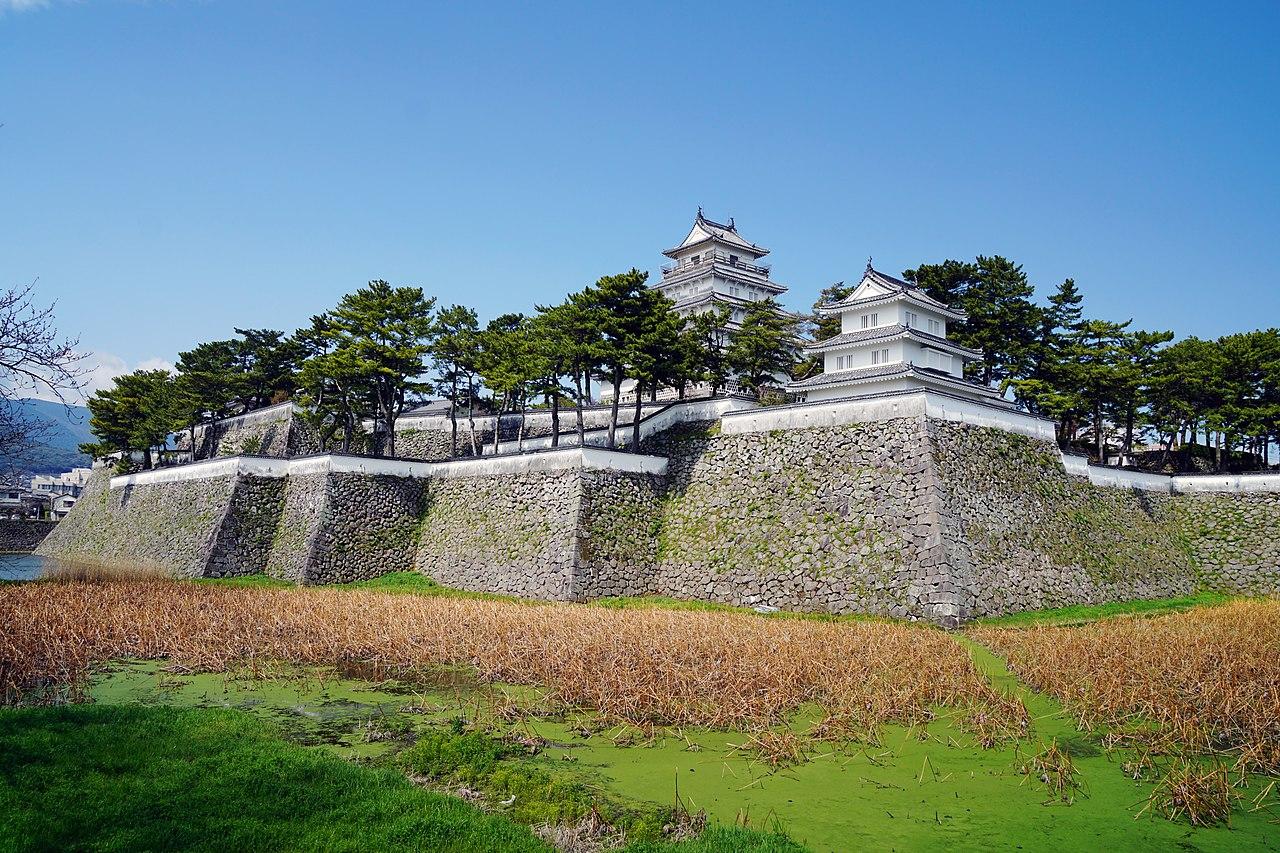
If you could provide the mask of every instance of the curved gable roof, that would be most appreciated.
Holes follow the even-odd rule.
[[[843,309],[854,307],[866,303],[876,302],[891,296],[902,295],[956,319],[964,319],[967,315],[929,296],[922,288],[905,281],[876,270],[868,263],[864,276],[849,296],[836,302],[823,304],[817,308],[819,313],[837,313]]]
[[[768,254],[769,250],[748,241],[739,234],[732,219],[728,224],[717,223],[706,218],[699,207],[693,226],[687,236],[678,246],[664,251],[664,255],[672,257],[692,247],[708,241],[717,241],[739,249],[758,258]]]

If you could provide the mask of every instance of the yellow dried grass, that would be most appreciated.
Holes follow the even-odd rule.
[[[552,706],[587,708],[636,726],[695,725],[717,728],[777,725],[808,701],[818,703],[829,715],[854,717],[865,727],[929,719],[932,707],[977,708],[1005,719],[1001,727],[1025,730],[1026,708],[995,691],[974,667],[965,649],[940,630],[896,624],[767,619],[742,614],[651,609],[628,610],[396,595],[359,590],[235,588],[156,580],[107,582],[49,582],[0,587],[0,694],[6,702],[41,701],[58,692],[82,690],[93,666],[115,659],[162,659],[179,668],[215,672],[274,661],[300,665],[359,663],[392,675],[450,663],[473,665],[482,680],[540,686]]]
[[[1144,744],[1163,753],[1236,754],[1238,769],[1280,773],[1280,600],[1244,601],[1154,618],[1116,618],[1076,627],[976,628],[972,635],[1007,659],[1011,669],[1027,683],[1058,698],[1084,729],[1106,728],[1115,743]]]

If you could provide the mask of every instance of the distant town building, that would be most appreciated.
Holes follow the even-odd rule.
[[[38,518],[47,512],[50,499],[47,495],[36,494],[24,486],[14,483],[0,484],[0,518],[16,519],[21,518]]]
[[[787,287],[771,280],[769,266],[757,262],[770,251],[747,240],[740,235],[732,217],[726,225],[708,220],[699,208],[692,227],[680,245],[662,252],[673,262],[662,266],[662,279],[651,286],[675,302],[675,312],[685,317],[723,306],[730,309],[730,328],[739,325],[749,303],[779,296],[787,291]]]
[[[948,323],[963,321],[967,315],[928,296],[921,288],[878,271],[869,262],[863,277],[848,298],[819,306],[816,310],[821,315],[838,315],[841,320],[841,333],[805,347],[807,354],[823,356],[823,373],[787,385],[790,392],[803,395],[808,402],[920,389],[938,390],[990,404],[1007,405],[997,390],[964,379],[964,364],[981,359],[981,353],[947,339]]]
[[[78,496],[74,496],[69,494],[62,494],[52,498],[49,511],[50,516],[56,520],[60,520],[66,517],[78,500]]]
[[[92,472],[91,468],[75,468],[68,472],[56,475],[39,475],[32,477],[30,486],[32,493],[51,496],[66,495],[76,497],[80,495]]]

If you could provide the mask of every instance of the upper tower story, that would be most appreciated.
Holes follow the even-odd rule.
[[[708,220],[700,207],[691,229],[680,244],[663,252],[672,262],[663,266],[661,280],[651,285],[676,303],[676,311],[683,316],[705,312],[723,304],[730,309],[730,325],[734,326],[741,322],[747,304],[778,296],[787,291],[787,287],[771,280],[769,266],[758,262],[770,251],[746,239],[739,233],[732,218],[725,224]]]

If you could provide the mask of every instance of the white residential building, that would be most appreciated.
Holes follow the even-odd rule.
[[[76,468],[58,475],[38,475],[31,478],[31,489],[35,494],[44,496],[69,495],[78,498],[93,470],[89,468]]]
[[[964,364],[981,359],[981,353],[947,340],[947,323],[963,321],[966,315],[928,296],[921,288],[878,271],[869,263],[862,279],[847,299],[817,307],[820,315],[838,315],[841,320],[841,333],[806,347],[806,352],[823,358],[823,373],[789,384],[787,389],[811,402],[926,388],[940,390],[989,404],[1009,405],[996,390],[964,379]]]

